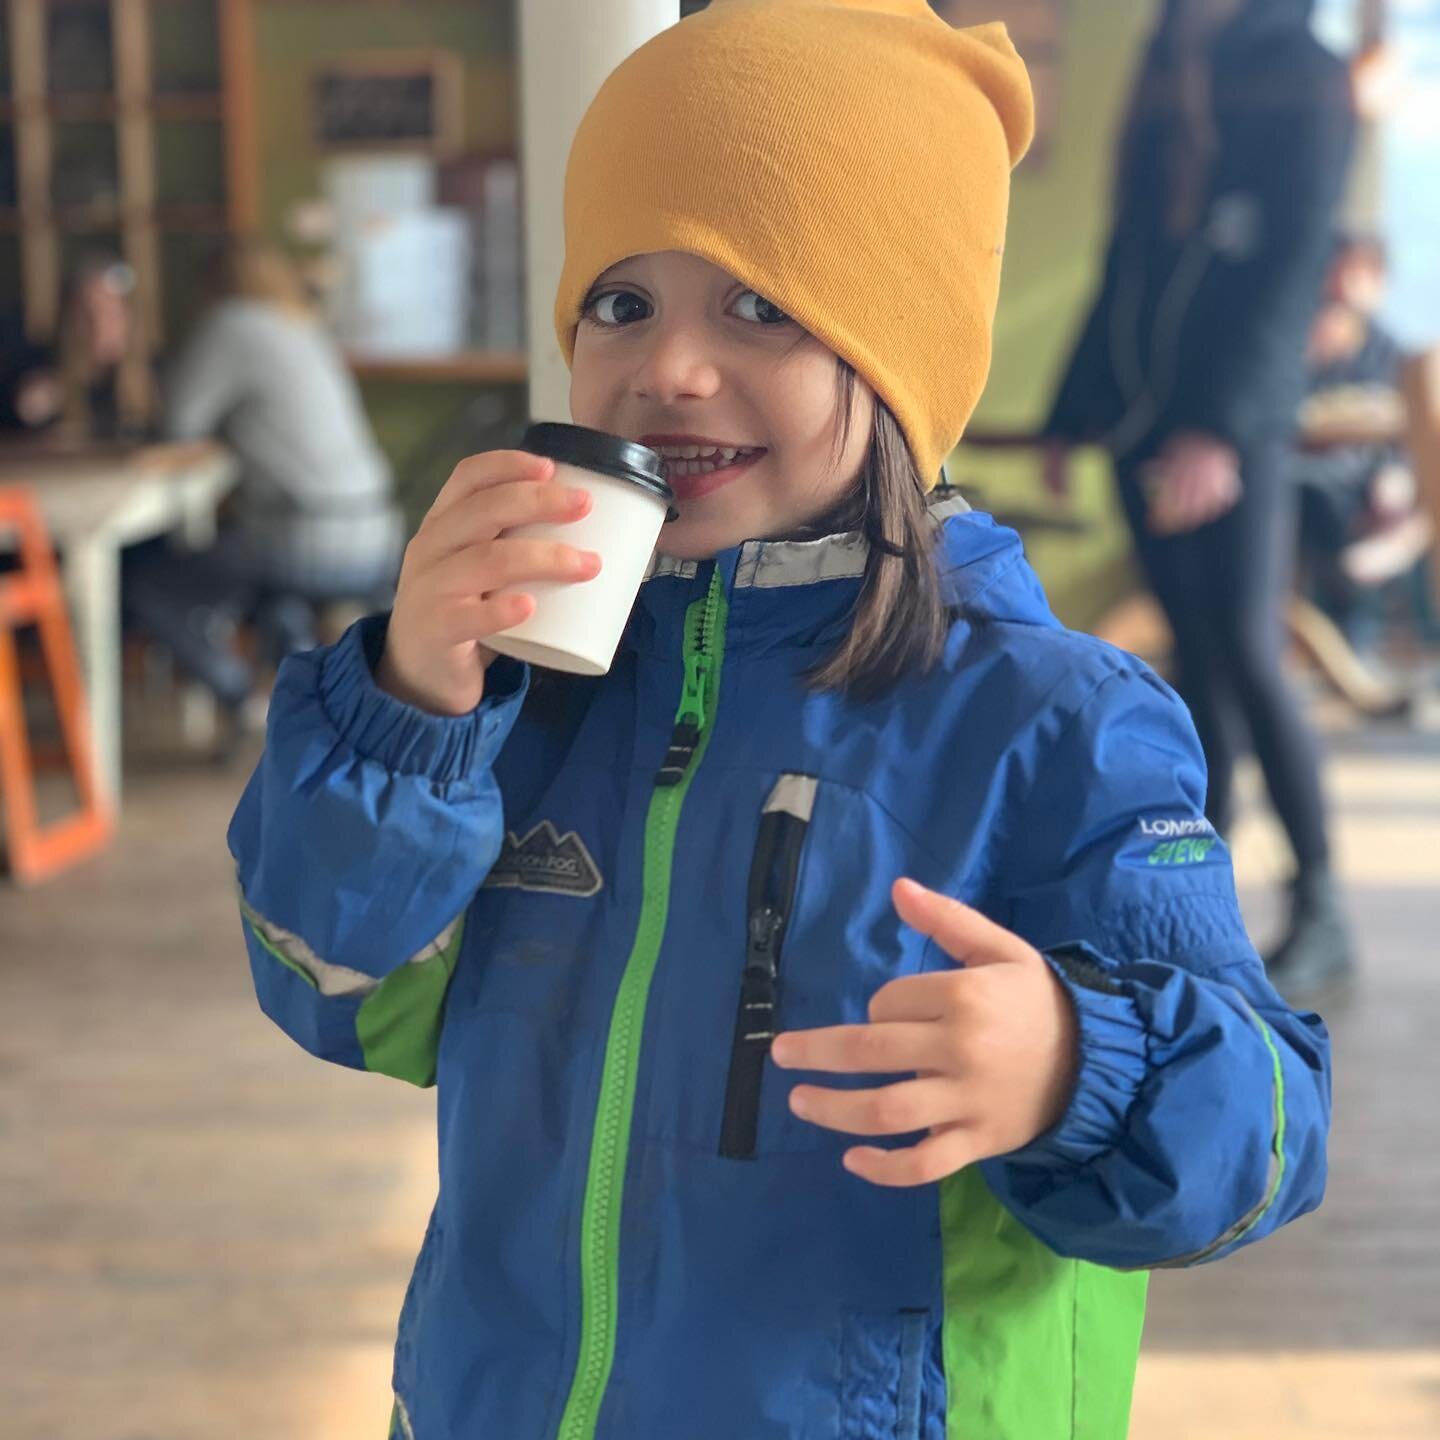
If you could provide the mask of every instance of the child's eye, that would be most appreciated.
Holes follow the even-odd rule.
[[[635,313],[646,308],[647,302],[633,292],[611,291],[590,298],[585,302],[584,313],[593,317],[600,325],[621,326],[646,317],[645,313]]]
[[[774,325],[788,322],[790,317],[771,302],[753,291],[745,291],[739,297],[736,303],[737,311],[743,319],[752,320],[764,325]]]

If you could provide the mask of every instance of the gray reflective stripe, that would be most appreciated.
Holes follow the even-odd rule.
[[[870,547],[859,532],[845,532],[810,541],[749,541],[741,548],[734,589],[797,587],[830,580],[860,577],[864,572]],[[656,554],[651,557],[645,579],[667,578],[694,579],[698,572],[698,562]],[[930,506],[929,515],[937,526],[953,516],[971,511],[963,497],[955,496]]]
[[[403,1399],[396,1394],[395,1399],[396,1416],[399,1422],[403,1440],[415,1440],[413,1428]]]
[[[803,586],[830,580],[856,578],[864,574],[869,552],[868,543],[860,533],[851,532],[824,537],[813,541],[748,542],[742,549],[736,575],[735,588],[781,588]],[[928,513],[936,527],[952,516],[968,512],[971,507],[962,497],[956,496],[931,506]]]
[[[928,507],[930,516],[937,525],[957,515],[971,512],[972,508],[968,501],[958,493]]]
[[[440,955],[449,949],[457,928],[463,918],[463,913],[450,922],[434,940],[410,957],[406,963],[413,964],[422,964]]]
[[[691,560],[683,560],[656,553],[651,556],[643,579],[671,577],[687,579],[693,579],[698,573],[698,562]]]
[[[1274,1131],[1265,1183],[1261,1200],[1247,1212],[1210,1245],[1196,1252],[1169,1260],[1149,1268],[1181,1268],[1203,1262],[1241,1238],[1260,1221],[1276,1199],[1284,1169],[1284,1141],[1285,1129],[1283,1069],[1269,1029],[1263,1020],[1242,996],[1242,1001],[1262,1036],[1272,1058]]]
[[[807,824],[811,819],[818,783],[816,777],[794,774],[781,775],[773,788],[764,808],[764,813],[782,812],[787,813]]]
[[[743,546],[734,583],[736,589],[793,587],[864,575],[869,546],[860,534],[846,534],[810,541],[751,542]]]
[[[327,961],[318,956],[305,940],[264,917],[241,894],[239,902],[243,917],[254,929],[264,944],[309,976],[319,993],[328,997],[367,996],[378,988],[382,980],[359,971]],[[410,964],[423,964],[446,950],[462,917],[456,916],[439,935],[406,961]]]
[[[1267,1172],[1264,1198],[1209,1246],[1198,1251],[1142,1268],[1151,1269],[1184,1268],[1200,1263],[1218,1253],[1253,1227],[1270,1207],[1280,1170],[1280,1161],[1272,1152]]]

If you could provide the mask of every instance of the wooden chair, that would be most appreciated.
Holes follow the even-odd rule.
[[[1406,412],[1407,446],[1419,491],[1422,509],[1429,517],[1436,534],[1440,536],[1440,345],[1411,358],[1406,364],[1403,378]],[[1440,608],[1440,564],[1435,563],[1433,550],[1430,576],[1435,605]]]
[[[11,875],[22,884],[35,884],[102,849],[113,832],[113,816],[99,789],[89,738],[84,691],[76,660],[68,614],[49,538],[38,506],[30,492],[22,487],[0,487],[0,530],[15,536],[19,567],[0,573],[0,802],[3,806],[6,844]],[[78,809],[56,821],[41,824],[36,800],[34,755],[26,720],[16,631],[33,626],[37,630],[60,725],[68,766],[79,801]]]

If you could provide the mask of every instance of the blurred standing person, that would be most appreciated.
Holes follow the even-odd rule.
[[[1316,742],[1283,675],[1283,617],[1295,558],[1295,497],[1288,463],[1305,379],[1305,347],[1331,249],[1355,126],[1346,67],[1310,34],[1310,0],[1167,0],[1139,73],[1121,143],[1113,225],[1101,287],[1062,380],[1046,429],[1055,438],[1097,441],[1109,447],[1140,561],[1174,631],[1179,690],[1191,709],[1209,764],[1207,816],[1223,835],[1232,819],[1232,779],[1238,741],[1247,731],[1297,862],[1288,931],[1266,963],[1273,981],[1291,997],[1315,994],[1345,977],[1352,967],[1351,942],[1334,876]]]
[[[351,598],[378,604],[397,576],[405,531],[388,463],[374,439],[354,379],[313,306],[296,267],[280,250],[259,242],[240,240],[226,246],[211,276],[212,302],[170,367],[164,389],[163,431],[173,441],[220,437],[235,451],[243,467],[215,548],[204,553],[175,553],[160,543],[127,557],[125,595],[128,611],[233,708],[243,703],[252,685],[248,670],[218,640],[213,620],[222,596],[238,594],[256,606],[281,653],[313,645],[313,603]]]

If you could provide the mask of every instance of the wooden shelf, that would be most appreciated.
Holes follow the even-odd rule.
[[[28,228],[44,228],[51,222],[63,234],[106,234],[120,231],[125,225],[127,213],[118,206],[70,206],[58,206],[44,215],[37,215],[30,227],[23,224],[19,209],[12,206],[0,207],[0,234],[16,234]],[[222,204],[164,204],[153,211],[136,212],[147,217],[153,214],[159,229],[163,232],[205,233],[226,231],[228,214]]]
[[[467,351],[431,357],[387,357],[350,353],[346,358],[354,374],[361,380],[380,381],[487,383],[524,383],[528,376],[528,356],[522,352]]]
[[[8,96],[0,96],[0,121],[12,120],[23,114],[44,117],[59,123],[103,123],[115,121],[128,106],[149,111],[157,121],[221,121],[223,113],[222,95],[217,91],[175,91],[158,93],[151,99],[124,100],[110,94],[54,94],[29,101],[19,102]]]

